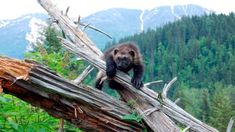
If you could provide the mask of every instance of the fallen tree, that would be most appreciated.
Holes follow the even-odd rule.
[[[1,58],[1,62],[7,61],[4,63],[0,63],[0,71],[1,85],[4,90],[36,106],[38,106],[44,109],[53,116],[66,119],[84,130],[103,131],[141,131],[144,126],[132,121],[127,122],[127,121],[122,120],[122,116],[130,114],[132,110],[123,102],[115,100],[102,92],[95,89],[80,84],[78,86],[73,82],[64,80],[53,72],[42,66],[28,62],[20,62],[15,60],[11,60],[7,58]],[[130,83],[130,77],[124,73],[118,72],[114,79],[123,85],[126,89],[119,92],[126,101],[134,100],[133,107],[143,119],[146,125],[152,130],[157,132],[180,131],[174,120],[184,125],[189,129],[202,132],[211,131],[215,132],[218,131],[190,115],[167,98],[167,92],[172,84],[177,79],[175,78],[164,87],[161,95],[147,88],[146,85],[140,90],[136,90]],[[42,6],[49,13],[65,34],[68,39],[61,38],[63,46],[75,54],[89,62],[93,66],[104,72],[105,70],[105,62],[101,60],[102,53],[74,22],[69,19],[66,14],[62,14],[60,10],[55,7],[49,0],[37,0]],[[21,64],[27,67],[18,67],[21,69],[17,69],[17,64]],[[78,77],[77,82],[82,82]],[[13,63],[6,65],[8,61]]]
[[[144,128],[136,122],[132,121],[128,121],[122,120],[122,117],[131,113],[131,109],[123,102],[115,99],[100,91],[83,85],[77,85],[70,81],[64,79],[55,73],[51,71],[47,68],[38,64],[31,62],[26,62],[8,58],[0,57],[0,85],[4,92],[11,94],[37,107],[40,107],[46,111],[51,115],[57,118],[61,118],[65,119],[74,124],[78,127],[84,130],[89,131],[140,131]]]

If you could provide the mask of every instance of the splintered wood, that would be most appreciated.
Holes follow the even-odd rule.
[[[0,60],[0,77],[14,81],[18,79],[22,79],[27,80],[28,78],[28,74],[32,66],[31,64],[27,64],[21,61],[7,58],[5,57],[1,57]]]
[[[3,89],[7,93],[11,94],[35,106],[43,109],[53,116],[57,118],[62,118],[72,123],[78,127],[86,131],[117,131],[115,132],[124,131],[140,131],[144,129],[142,125],[137,123],[133,121],[126,121],[122,120],[123,116],[131,114],[131,109],[123,102],[115,99],[100,91],[86,86],[80,85],[79,86],[74,83],[64,79],[55,73],[47,68],[37,64],[13,59],[0,57],[0,90]]]

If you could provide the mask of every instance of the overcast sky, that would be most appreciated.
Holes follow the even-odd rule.
[[[230,12],[235,12],[235,7],[232,0],[212,0],[214,1],[208,0],[52,0],[53,2],[57,4],[59,8],[65,10],[67,6],[70,6],[70,10],[69,15],[73,17],[80,15],[80,16],[84,17],[92,13],[94,13],[98,11],[116,7],[136,9],[152,9],[152,8],[161,6],[166,5],[177,5],[192,4],[196,4],[206,8],[210,10],[216,11],[218,13],[224,13],[226,14]],[[25,14],[40,12],[45,12],[43,8],[37,3],[37,0],[0,0],[0,20],[3,19],[11,19],[16,18]]]

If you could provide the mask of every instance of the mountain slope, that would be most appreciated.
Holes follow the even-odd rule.
[[[1,36],[0,43],[0,55],[5,55],[11,57],[18,58],[22,59],[26,50],[28,43],[25,38],[26,34],[26,33],[30,31],[29,22],[32,18],[37,18],[45,20],[46,16],[47,15],[41,14],[29,14],[13,20],[5,20],[0,22],[0,38]]]
[[[188,17],[184,17],[180,20],[166,25],[155,30],[151,30],[129,37],[124,38],[119,42],[128,41],[136,41],[138,44],[145,58],[147,71],[145,73],[147,81],[157,80],[158,77],[164,80],[168,80],[178,75],[180,81],[185,82],[189,85],[195,88],[201,88],[210,86],[211,83],[216,81],[235,85],[235,74],[231,74],[235,72],[235,29],[235,18],[235,14],[231,13],[230,15],[218,15],[212,14],[207,16],[197,17],[199,16]]]
[[[133,34],[139,31],[140,31],[140,22],[139,17],[141,13],[141,10],[128,9],[118,8],[114,8],[116,9],[111,9],[104,11],[98,12],[94,14],[83,19],[82,18],[82,22],[91,24],[92,25],[104,31],[109,34],[113,37],[117,39],[122,37],[126,35]],[[98,47],[103,48],[104,46],[110,39],[105,36],[104,35],[94,31],[88,29],[87,33],[91,38],[98,46]]]
[[[212,12],[202,7],[195,5],[178,5],[176,6],[164,6],[152,9],[153,10],[146,11],[143,17],[144,17],[144,28],[145,30],[149,28],[153,28],[158,27],[173,21],[181,19],[181,17],[186,16],[191,16],[195,15],[199,16],[204,15]]]
[[[162,26],[167,23],[172,22],[179,19],[184,16],[190,16],[197,15],[199,16],[210,13],[212,12],[202,7],[195,5],[179,5],[177,6],[164,6],[152,9],[153,10],[143,10],[145,11],[130,9],[119,9],[121,8],[107,10],[96,13],[81,20],[84,21],[82,22],[88,23],[100,29],[101,29],[109,34],[114,38],[117,40],[125,36],[130,35],[141,32],[143,29],[146,30],[149,28],[153,29],[157,27]],[[91,38],[100,48],[104,48],[105,44],[109,41],[113,41],[102,35],[94,31],[86,31]]]

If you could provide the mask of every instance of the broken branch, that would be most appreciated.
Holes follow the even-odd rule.
[[[167,93],[172,85],[177,79],[177,77],[174,77],[168,84],[164,86],[162,94],[164,97],[167,97]]]
[[[93,68],[90,64],[78,77],[74,80],[74,83],[78,85],[83,81],[94,68],[94,66]]]

